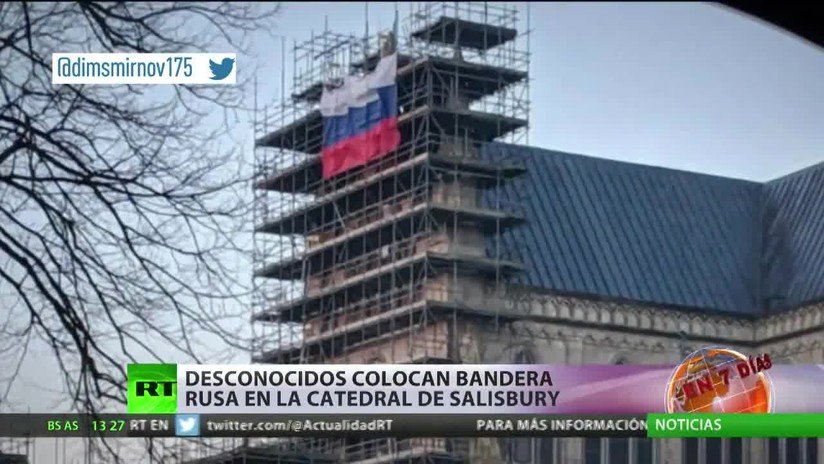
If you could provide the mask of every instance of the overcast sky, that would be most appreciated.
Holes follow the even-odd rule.
[[[531,145],[607,158],[761,181],[772,179],[824,160],[824,51],[794,36],[716,5],[689,3],[538,3],[531,5],[532,40]],[[271,34],[287,37],[287,44],[307,39],[312,31],[322,31],[326,20],[333,30],[363,34],[365,10],[363,3],[284,3],[281,15],[273,22]],[[53,376],[48,350],[35,350],[22,372],[15,398],[35,411],[48,411],[61,396]],[[250,56],[239,56],[238,73],[258,71],[259,101],[267,103],[280,93],[280,42],[262,33]],[[391,26],[395,4],[378,3],[368,6],[371,31]],[[54,462],[54,441],[45,439],[38,443],[38,461]],[[251,141],[251,126],[240,122],[235,133],[238,140]],[[401,16],[409,10],[406,4],[398,4]],[[249,359],[247,354],[239,354],[238,360]]]
[[[699,3],[532,3],[532,104],[530,145],[577,153],[760,181],[768,180],[824,160],[824,50],[786,32],[718,5]],[[312,31],[322,31],[326,20],[332,30],[363,34],[365,11],[364,3],[336,3],[286,4],[273,33],[287,36],[289,48],[293,39],[307,39]],[[277,95],[279,85],[280,45],[258,43],[260,95]],[[370,29],[389,28],[392,22],[395,3],[369,4]],[[409,10],[407,4],[397,3],[401,17]]]

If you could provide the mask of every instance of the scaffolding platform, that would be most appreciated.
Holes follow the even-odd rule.
[[[314,345],[325,346],[323,344],[350,343],[354,340],[377,340],[381,334],[387,334],[399,330],[408,330],[410,326],[420,323],[426,311],[430,320],[436,320],[440,317],[450,317],[456,311],[462,315],[480,318],[499,318],[503,320],[513,320],[522,318],[523,312],[502,308],[502,298],[494,294],[482,304],[463,302],[463,295],[446,292],[428,291],[421,288],[420,293],[429,297],[418,296],[412,291],[399,292],[395,298],[382,301],[366,300],[371,304],[365,305],[361,303],[348,307],[340,308],[329,314],[306,322],[314,326],[299,343],[288,344],[278,349],[282,352],[292,351],[296,353]],[[255,314],[255,321],[282,321],[277,311]]]
[[[333,464],[341,462],[331,454],[313,452],[276,446],[253,446],[245,445],[204,458],[188,460],[187,464]]]
[[[521,177],[527,171],[523,161],[484,149],[492,142],[525,143],[529,124],[529,50],[526,35],[517,33],[518,8],[489,2],[429,3],[410,5],[410,15],[391,30],[361,37],[327,31],[293,48],[295,59],[291,93],[255,126],[254,233],[254,361],[265,363],[463,363],[460,344],[469,326],[488,327],[523,319],[508,292],[523,269],[523,260],[502,234],[526,220],[518,199]],[[382,52],[394,46],[398,55],[397,86],[399,145],[379,158],[327,179],[322,177],[323,120],[317,106],[325,86],[374,69]],[[335,462],[370,464],[424,462],[472,462],[470,442],[464,439],[414,439],[344,440],[324,453]],[[500,187],[512,194],[507,203],[494,196]]]
[[[316,82],[305,89],[298,93],[294,93],[291,95],[292,99],[306,101],[312,103],[318,102],[321,98],[324,86],[323,82]]]
[[[410,35],[414,38],[430,42],[437,42],[447,45],[480,50],[487,50],[512,40],[517,36],[517,29],[475,22],[458,18],[441,16],[438,20],[431,24],[415,31]]]
[[[401,147],[392,155],[378,159],[329,181],[322,179],[320,157],[315,155],[308,156],[299,162],[255,182],[254,189],[277,191],[287,193],[314,193],[318,190],[340,195],[353,190],[367,187],[373,183],[394,175],[400,175],[406,170],[415,168],[427,163],[433,168],[442,170],[451,169],[475,175],[480,179],[498,179],[508,180],[526,173],[523,160],[507,160],[503,159],[491,160],[463,154],[438,152],[437,147],[444,142],[431,141],[426,147]]]
[[[364,58],[353,63],[352,64],[352,68],[361,72],[366,72],[374,70],[380,59],[380,52],[373,52]],[[402,69],[417,59],[413,55],[402,53],[398,53],[397,62],[398,68]]]
[[[448,96],[434,95],[440,98],[432,103],[426,103],[400,114],[398,118],[398,126],[403,134],[405,125],[412,123],[417,117],[434,116],[437,122],[444,127],[444,135],[458,136],[465,135],[457,129],[459,125],[461,129],[472,129],[473,139],[489,142],[507,133],[526,127],[528,123],[526,119],[489,112],[457,107],[453,108],[445,107]],[[320,112],[316,110],[282,128],[274,131],[256,141],[258,147],[278,148],[316,154],[321,151],[323,131]]]
[[[388,244],[392,243],[391,234],[399,229],[410,230],[414,228],[414,221],[421,220],[420,216],[427,214],[447,219],[453,214],[460,225],[469,224],[480,227],[480,231],[493,232],[496,227],[510,227],[525,220],[521,213],[507,213],[498,211],[433,205],[422,203],[399,213],[370,222],[365,222],[366,226],[350,231],[345,231],[317,245],[311,247],[301,252],[285,256],[279,260],[268,262],[255,276],[275,278],[282,280],[295,280],[302,279],[306,270],[305,262],[309,261],[312,269],[320,267],[320,262],[333,262],[335,254],[342,254],[353,257],[357,257],[363,241]]]
[[[413,133],[423,124],[422,119],[439,128],[443,137],[448,138],[470,137],[472,141],[491,142],[502,134],[524,128],[528,125],[528,121],[524,119],[459,108],[452,109],[429,105],[423,105],[398,117],[398,126],[403,138],[412,138]],[[290,192],[304,192],[323,183],[335,182],[335,180],[323,180],[321,173],[321,157],[317,155],[321,147],[319,141],[311,142],[311,138],[307,139],[307,133],[315,132],[314,137],[321,137],[322,131],[320,127],[296,131],[304,135],[292,137],[288,134],[296,127],[292,127],[288,130],[280,130],[265,139],[260,146],[272,147],[293,150],[302,145],[310,145],[314,149],[309,156],[294,165],[274,173],[258,181],[256,185],[261,189],[276,190]],[[512,174],[513,163],[495,166],[488,164],[484,166],[485,160],[472,160],[473,168]],[[437,153],[440,159],[454,164],[456,159],[449,159],[450,153]],[[302,123],[308,124],[315,117],[310,115]],[[340,175],[349,178],[351,174]],[[317,121],[321,117],[317,112]]]
[[[508,227],[512,222],[521,218],[520,205],[512,203],[501,204],[496,208],[483,206],[469,202],[440,197],[439,192],[430,192],[419,190],[412,193],[382,190],[382,191],[390,196],[389,201],[379,205],[367,205],[348,214],[340,214],[347,210],[345,206],[364,203],[363,195],[355,196],[355,192],[319,201],[306,201],[301,204],[296,202],[295,207],[281,215],[270,218],[255,228],[256,232],[290,235],[295,234],[308,234],[329,232],[330,228],[341,229],[341,233],[348,233],[361,228],[364,222],[370,220],[379,220],[389,217],[403,217],[399,214],[422,210],[439,212],[444,210],[454,212],[460,219],[471,218],[484,225],[487,220],[502,222],[504,227]]]
[[[322,118],[319,110],[315,110],[307,114],[283,127],[275,130],[263,137],[256,140],[256,146],[261,147],[268,147],[299,151],[311,154],[315,154],[320,152],[323,132],[322,125]]]
[[[317,291],[309,292],[279,304],[271,304],[271,310],[281,313],[279,320],[299,321],[304,319],[305,315],[320,311],[325,303],[325,299],[333,300],[337,297],[354,301],[382,288],[389,289],[393,287],[392,280],[408,281],[426,266],[431,266],[431,272],[449,270],[452,265],[460,266],[463,275],[493,274],[511,275],[523,271],[523,266],[519,263],[507,260],[454,253],[440,253],[423,251],[361,273],[359,268],[352,269],[349,273],[344,272],[341,280],[333,285],[319,287]]]

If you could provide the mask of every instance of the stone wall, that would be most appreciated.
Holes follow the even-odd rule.
[[[576,298],[535,294],[516,303],[509,303],[507,310],[519,313],[521,319],[508,323],[462,322],[459,332],[458,357],[465,363],[514,363],[520,353],[527,353],[534,363],[580,364],[589,363],[674,364],[680,362],[686,353],[708,345],[723,344],[747,353],[767,352],[780,362],[824,364],[824,303],[815,304],[783,314],[754,320],[698,312]],[[556,462],[583,463],[583,439],[556,439]],[[682,462],[682,440],[659,440],[655,446],[655,462],[677,464]],[[495,462],[501,455],[500,440],[477,439],[474,450],[478,462]],[[744,462],[767,464],[766,439],[744,440]],[[819,463],[824,464],[824,440],[819,440]]]

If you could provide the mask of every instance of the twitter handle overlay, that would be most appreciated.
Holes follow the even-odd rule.
[[[372,431],[391,432],[394,419],[379,419],[365,420],[353,419],[331,420],[290,419],[278,421],[251,421],[229,420],[207,420],[206,425],[206,431],[219,436],[223,432],[293,432],[297,433],[306,432],[327,432]]]
[[[53,53],[52,58],[52,84],[88,84],[111,85],[134,84],[160,84],[229,85],[236,84],[237,68],[235,53]]]

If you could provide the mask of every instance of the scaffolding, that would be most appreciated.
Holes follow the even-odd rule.
[[[515,315],[508,303],[509,280],[522,270],[517,250],[504,246],[500,234],[524,220],[519,201],[504,202],[495,192],[525,172],[522,162],[485,148],[493,141],[526,143],[529,111],[529,30],[517,31],[521,12],[512,5],[458,2],[410,4],[408,15],[389,30],[361,37],[324,31],[292,47],[292,92],[276,104],[257,113],[255,161],[254,334],[253,361],[265,363],[463,363],[460,333],[469,320],[496,327]],[[321,173],[322,119],[317,106],[324,86],[337,84],[346,76],[371,72],[389,46],[397,52],[398,124],[402,143],[388,155],[326,180]],[[472,458],[472,440],[432,438],[323,440],[324,455],[338,462],[464,462]]]
[[[308,464],[327,464],[338,462],[331,453],[339,449],[339,444],[330,440],[318,439],[279,439],[245,438],[243,439],[209,439],[209,446],[204,447],[201,440],[197,449],[201,452],[197,457],[183,453],[177,462],[186,462],[192,464]]]

